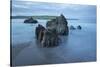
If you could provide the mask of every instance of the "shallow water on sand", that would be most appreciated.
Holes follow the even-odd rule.
[[[38,47],[36,42],[35,35],[35,28],[38,24],[42,24],[44,26],[46,25],[46,21],[48,20],[37,20],[40,22],[36,24],[25,24],[23,23],[24,19],[12,19],[12,43],[13,49],[16,48],[15,52],[19,52],[18,53],[13,53],[17,56],[15,57],[14,57],[13,61],[13,65],[27,65],[44,64],[50,64],[63,63],[80,62],[91,61],[95,61],[96,59],[96,21],[94,20],[68,20],[68,26],[72,25],[76,27],[76,26],[81,25],[82,27],[82,29],[81,30],[75,29],[77,30],[71,30],[69,31],[69,35],[67,36],[63,36],[61,37],[61,41],[59,45],[59,46],[51,48],[44,48]],[[22,47],[20,51],[18,51],[17,47],[18,48],[21,48],[16,46],[20,46],[18,45],[25,46],[23,45],[28,45],[30,46]]]

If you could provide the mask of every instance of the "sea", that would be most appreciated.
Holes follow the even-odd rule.
[[[37,24],[25,24],[24,21],[26,19],[11,19],[11,42],[12,48],[15,48],[20,45],[23,46],[27,44],[28,45],[30,46],[23,48],[22,49],[19,53],[15,53],[17,54],[15,58],[13,60],[13,65],[29,65],[46,64],[50,64],[65,63],[82,62],[92,61],[96,61],[96,36],[97,32],[96,27],[96,19],[87,19],[71,20],[67,20],[68,22],[68,26],[70,27],[72,25],[76,28],[75,30],[71,30],[69,29],[69,35],[67,36],[63,36],[62,35],[61,40],[58,46],[56,47],[48,48],[38,47],[36,42],[35,29],[38,24],[40,24],[44,26],[45,27],[48,20],[42,19],[38,19],[37,18],[38,22]],[[78,24],[79,25],[83,28],[81,30],[77,29]]]

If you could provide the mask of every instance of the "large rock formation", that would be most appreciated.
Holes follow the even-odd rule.
[[[56,30],[58,34],[63,35],[68,35],[69,31],[68,26],[67,27],[68,23],[65,17],[61,14],[58,18],[57,16],[56,19],[52,19],[52,20],[47,22],[46,26],[47,28],[52,30],[55,29]]]
[[[37,28],[36,26],[35,33],[37,40],[41,42],[43,38],[45,29],[42,25],[39,24]]]
[[[46,29],[41,25],[39,23],[38,28],[37,26],[35,32],[37,40],[38,40],[43,47],[50,47],[58,45],[58,35],[55,29],[51,30],[50,29]]]
[[[56,19],[53,19],[47,22],[46,25],[46,29],[41,25],[39,24],[37,28],[36,26],[36,32],[35,32],[37,40],[38,40],[43,47],[48,47],[57,46],[59,43],[59,39],[58,35],[68,35],[69,31],[68,27],[68,23],[65,17],[61,14],[58,18],[57,16]]]
[[[52,30],[48,29],[46,30],[45,30],[43,39],[41,43],[42,43],[43,47],[51,47],[59,45],[58,44],[58,35],[56,31],[57,30]]]
[[[38,23],[38,21],[34,19],[31,17],[27,19],[23,22],[26,23]]]

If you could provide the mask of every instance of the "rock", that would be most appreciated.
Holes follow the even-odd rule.
[[[41,25],[39,24],[37,28],[36,26],[35,33],[37,40],[39,40],[41,42],[43,37],[45,28]]]
[[[76,28],[75,27],[71,25],[70,28],[70,30],[75,30]]]
[[[69,31],[68,27],[68,23],[65,17],[61,14],[60,16],[56,17],[56,19],[53,19],[47,22],[46,27],[52,30],[53,29],[55,29],[56,30],[58,34],[63,35],[68,35]]]
[[[58,35],[56,31],[57,30],[52,30],[49,29],[45,30],[44,36],[42,42],[42,46],[45,47],[53,47],[58,45]]]
[[[83,28],[79,25],[78,24],[77,29],[81,29],[80,30]]]
[[[58,35],[55,29],[51,30],[52,29],[46,29],[41,25],[39,23],[38,28],[37,26],[35,31],[36,37],[37,39],[43,47],[52,47],[58,45]]]
[[[27,19],[23,22],[26,23],[38,23],[38,21],[34,19],[31,17]]]

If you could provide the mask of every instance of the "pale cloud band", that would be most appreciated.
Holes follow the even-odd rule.
[[[60,3],[59,4],[57,3],[50,3],[40,2],[26,1],[12,1],[12,15],[58,15],[62,13],[66,15],[64,16],[71,17],[81,18],[88,17],[95,18],[96,16],[96,6],[94,5],[78,5],[74,4],[76,5],[72,4],[68,4],[62,3],[64,4]]]

